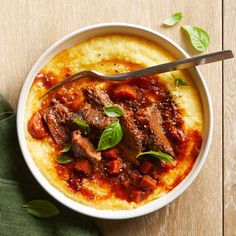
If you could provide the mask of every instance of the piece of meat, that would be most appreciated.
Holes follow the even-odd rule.
[[[138,186],[142,177],[142,176],[137,170],[133,170],[131,173],[131,176],[130,176],[134,184],[134,185]]]
[[[174,152],[172,147],[169,141],[164,132],[162,125],[162,118],[159,110],[157,106],[158,105],[152,104],[154,105],[149,106],[138,111],[136,115],[137,122],[141,125],[142,129],[146,134],[146,143],[148,146],[149,150],[157,151],[161,151],[169,154],[173,156],[174,156]]]
[[[42,139],[48,135],[45,127],[43,123],[42,116],[40,113],[41,112],[36,112],[30,119],[28,123],[28,130],[32,137],[38,139]]]
[[[144,136],[142,132],[138,128],[133,119],[133,113],[128,111],[126,111],[126,112],[120,119],[121,125],[123,129],[123,138],[121,144],[122,150],[125,152],[127,159],[134,163],[136,163],[136,157],[142,150],[143,146]]]
[[[152,178],[148,175],[144,175],[142,178],[141,182],[140,183],[140,187],[144,190],[154,190],[156,185],[157,181]]]
[[[87,176],[90,176],[92,172],[92,167],[88,160],[81,159],[83,160],[78,160],[75,165],[75,169],[80,172]]]
[[[106,116],[103,112],[97,109],[81,109],[79,112],[79,114],[88,125],[95,127],[101,130],[101,129],[105,129],[110,123],[117,120],[117,118],[111,117]]]
[[[70,112],[67,117],[66,120],[66,125],[71,129],[73,129],[73,127],[75,124],[74,122],[75,118],[83,119],[81,115],[81,114],[74,112]]]
[[[174,142],[178,144],[182,143],[186,141],[186,138],[183,132],[180,128],[175,127],[170,120],[167,120],[162,123],[165,125],[165,129],[167,130],[169,138],[174,141]]]
[[[107,105],[112,104],[112,102],[109,97],[107,93],[102,90],[97,89],[93,88],[87,88],[83,90],[83,92],[85,96],[89,102],[90,103],[91,103],[93,107],[98,108],[102,108]]]
[[[67,116],[68,118],[69,113],[69,109],[65,106],[62,104],[57,102],[57,104],[56,102],[53,106],[53,108],[58,115],[61,123],[65,123]]]
[[[68,108],[62,105],[63,104],[56,103],[56,104],[47,108],[44,112],[44,120],[50,132],[52,138],[56,144],[62,147],[69,143],[68,128],[64,125],[67,115],[68,117],[69,112]]]
[[[66,124],[71,128],[73,128],[74,124],[74,119],[77,118],[84,120],[88,125],[96,128],[100,130],[102,130],[106,128],[112,121],[116,121],[117,119],[118,118],[110,117],[106,116],[103,112],[97,109],[96,109],[90,108],[92,109],[81,109],[77,112],[70,112],[66,120]]]
[[[152,160],[145,160],[141,163],[140,168],[141,172],[144,174],[150,174],[151,172],[154,168],[154,166],[152,162],[150,161]]]
[[[96,163],[96,162],[101,160],[101,152],[98,152],[90,141],[86,138],[82,136],[80,131],[78,130],[76,130],[71,133],[71,136],[72,150],[76,158],[77,157],[84,157],[91,161],[92,163]]]

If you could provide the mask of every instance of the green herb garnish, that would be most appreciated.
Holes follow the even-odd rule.
[[[188,34],[189,35],[192,46],[197,50],[201,52],[205,50],[209,45],[210,41],[210,38],[207,32],[204,30],[198,27],[190,25],[184,25],[186,26],[182,26],[182,27]]]
[[[171,75],[175,80],[175,85],[176,87],[183,86],[189,86],[190,84],[188,82],[181,78],[178,78],[177,75],[176,77],[174,73],[171,73]]]
[[[27,212],[34,216],[41,218],[46,218],[54,216],[59,214],[60,213],[58,209],[54,204],[49,201],[45,200],[34,200],[29,202],[24,205],[23,204],[23,208],[25,208]]]
[[[117,121],[110,123],[105,129],[102,134],[99,141],[98,146],[98,150],[105,150],[109,148],[113,147],[120,142],[123,136],[123,131],[121,126],[119,122]]]
[[[120,106],[116,105],[108,105],[104,107],[103,110],[106,115],[110,117],[119,117],[123,115],[124,115],[124,111],[123,110]]]
[[[64,147],[61,151],[62,153],[67,152],[71,149],[71,144],[67,144],[69,145],[65,145]]]
[[[150,155],[154,157],[159,159],[160,160],[168,162],[173,161],[173,157],[165,153],[158,151],[159,152],[153,151],[148,151],[146,152],[142,152],[137,155],[137,158],[141,156],[148,155]]]
[[[165,24],[164,25],[168,26],[172,26],[179,22],[182,18],[182,14],[181,12],[177,12],[175,13],[161,23]]]
[[[79,118],[75,118],[74,121],[74,123],[78,125],[79,128],[85,135],[89,133],[90,131],[90,126],[83,120]]]
[[[176,78],[175,82],[176,86],[189,86],[189,83],[183,79],[179,78]]]
[[[58,156],[56,161],[58,162],[56,163],[62,164],[66,164],[73,161],[73,159],[65,155],[60,155]]]

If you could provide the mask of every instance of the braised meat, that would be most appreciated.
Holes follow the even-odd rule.
[[[78,112],[85,121],[88,124],[99,129],[104,129],[113,121],[118,120],[115,118],[106,116],[103,112],[97,109],[82,109]]]
[[[151,190],[155,189],[156,183],[157,183],[156,180],[155,180],[148,175],[144,175],[142,178],[141,182],[140,183],[140,187],[144,190]]]
[[[72,127],[74,123],[74,119],[77,118],[84,120],[88,125],[96,128],[100,130],[102,130],[106,128],[112,121],[116,121],[117,119],[115,118],[106,116],[103,112],[97,109],[90,108],[92,109],[81,109],[77,112],[70,112],[66,120],[67,125],[70,127]]]
[[[69,112],[68,108],[63,105],[59,103],[57,103],[47,108],[44,113],[44,120],[46,124],[55,143],[62,147],[69,143],[68,128],[64,125],[67,115],[68,117]]]
[[[137,125],[135,123],[133,117],[133,113],[128,111],[126,111],[125,115],[121,117],[120,121],[124,132],[122,142],[121,144],[122,148],[126,154],[127,157],[130,161],[135,162],[136,162],[136,157],[142,150],[144,138],[144,134],[139,130]]]
[[[173,125],[173,121],[167,120],[162,123],[165,125],[165,128],[167,132],[169,139],[179,144],[185,142],[186,140],[186,138],[182,130],[179,128]]]
[[[95,147],[93,145],[89,140],[89,139],[82,136],[80,131],[78,130],[71,132],[71,136],[72,150],[76,158],[77,157],[84,157],[94,163],[101,160],[101,152],[96,151]]]
[[[149,148],[149,150],[158,151],[162,151],[171,155],[174,156],[174,152],[172,147],[169,141],[164,132],[162,125],[162,118],[159,110],[157,106],[158,105],[153,104],[153,105],[147,107],[139,110],[136,115],[137,122],[139,123],[142,129],[147,136],[146,142]]]
[[[42,139],[49,135],[57,145],[54,145],[56,155],[62,155],[69,158],[70,162],[66,163],[60,162],[58,158],[55,159],[55,167],[59,177],[74,193],[78,192],[89,200],[104,201],[114,197],[131,202],[138,203],[148,198],[159,186],[163,187],[163,175],[172,169],[176,168],[186,155],[191,155],[193,164],[200,151],[202,139],[200,133],[184,133],[184,121],[178,108],[164,84],[160,83],[159,79],[155,77],[144,77],[142,78],[133,78],[115,83],[111,81],[106,81],[106,89],[96,89],[97,82],[91,86],[93,80],[80,91],[75,82],[63,87],[46,97],[39,111],[33,114],[28,123],[28,130],[33,138]],[[152,151],[163,151],[174,157],[174,162],[162,161],[152,155],[147,155],[137,158],[138,153]],[[108,117],[112,114],[104,111],[105,106],[118,104],[124,112],[120,113],[112,106],[110,111],[117,112],[117,117]],[[95,187],[91,190],[85,185],[91,181],[95,181],[98,188],[98,192]],[[114,121],[119,122],[121,126],[111,126],[107,128]],[[101,152],[96,149],[100,144],[104,144]],[[171,189],[174,185],[170,185],[167,189]],[[107,191],[102,191],[104,186]],[[188,139],[191,145],[188,145]]]
[[[102,108],[107,105],[112,104],[112,102],[109,97],[108,94],[101,90],[93,88],[87,88],[83,90],[85,96],[87,101],[92,104],[93,107],[98,108]]]

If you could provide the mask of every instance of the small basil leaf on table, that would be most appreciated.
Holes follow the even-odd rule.
[[[173,161],[173,157],[165,153],[158,151],[159,152],[155,151],[148,151],[146,152],[142,152],[137,155],[137,158],[141,156],[148,155],[150,155],[154,157],[159,159],[160,160],[168,162]]]
[[[56,161],[58,162],[56,163],[62,164],[66,164],[73,161],[73,159],[65,155],[60,155],[58,156]]]
[[[108,105],[104,107],[103,110],[106,115],[110,117],[119,117],[123,115],[124,115],[124,111],[123,110],[120,106],[116,105]]]
[[[201,28],[194,26],[190,25],[186,25],[181,27],[186,31],[189,36],[192,46],[197,50],[201,52],[205,50],[209,45],[210,41],[210,38],[207,32]]]
[[[81,131],[86,135],[87,134],[90,132],[90,127],[84,120],[77,118],[75,118],[74,121],[74,123],[76,123]]]
[[[69,145],[65,145],[64,147],[61,151],[62,153],[67,152],[71,149],[71,144],[67,144]]]
[[[29,202],[24,205],[23,204],[23,208],[25,208],[27,212],[34,216],[41,218],[46,218],[54,216],[59,214],[60,213],[58,209],[54,204],[47,200],[34,200]]]
[[[181,12],[177,12],[175,13],[161,23],[165,24],[164,25],[168,26],[172,26],[179,22],[182,18],[182,14]]]
[[[123,131],[121,126],[119,122],[117,121],[113,122],[112,122],[106,127],[101,136],[98,145],[98,150],[105,150],[109,148],[113,147],[118,144],[121,140],[123,136]]]

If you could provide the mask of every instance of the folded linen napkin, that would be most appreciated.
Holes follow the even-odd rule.
[[[37,183],[26,165],[21,153],[18,143],[16,132],[16,115],[8,102],[7,102],[0,93],[0,235],[13,236],[11,235],[24,236],[47,236],[51,235],[62,236],[70,236],[77,235],[89,236],[100,235],[98,230],[92,223],[90,218],[76,213],[66,208],[52,199]],[[49,200],[55,204],[60,211],[59,215],[49,218],[37,218],[27,213],[25,209],[21,206],[32,200],[41,199]]]

